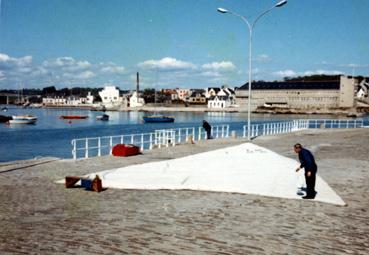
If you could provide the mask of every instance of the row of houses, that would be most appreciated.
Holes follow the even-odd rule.
[[[136,91],[129,93],[121,94],[120,90],[114,86],[107,86],[98,93],[101,99],[101,103],[96,104],[94,101],[94,97],[89,93],[87,97],[69,96],[71,97],[58,97],[54,96],[43,98],[43,104],[47,106],[104,106],[107,108],[118,107],[116,106],[125,107],[140,107],[145,105],[145,101],[140,92]],[[225,108],[235,106],[236,99],[234,90],[226,87],[217,88],[216,86],[211,88],[201,89],[163,89],[161,93],[169,98],[170,101],[175,102],[182,101],[187,104],[202,105],[207,105],[208,108]]]
[[[222,87],[212,87],[204,89],[182,89],[162,90],[163,94],[170,95],[172,101],[178,100],[183,101],[189,104],[207,105],[208,108],[219,108],[236,107],[236,98],[234,90],[225,86]]]
[[[250,99],[251,110],[255,110],[259,108],[283,108],[304,109],[319,108],[323,109],[340,108],[350,108],[358,106],[361,104],[369,105],[369,101],[368,97],[369,83],[365,81],[369,78],[360,79],[356,77],[341,76],[334,79],[317,81],[291,81],[269,82],[252,82],[252,95],[248,94],[248,83],[234,90],[225,86],[221,87],[212,87],[204,89],[162,89],[161,94],[166,96],[172,102],[182,101],[186,104],[201,105],[205,105],[209,108],[223,108],[238,107],[246,109]],[[127,107],[139,107],[145,105],[145,101],[138,88],[132,92],[123,94],[114,86],[107,86],[98,93],[102,100],[101,105],[108,107],[116,106]],[[82,105],[94,104],[94,98],[90,94],[85,98],[78,97],[60,98],[44,98],[42,102],[46,105],[71,105],[75,106]]]

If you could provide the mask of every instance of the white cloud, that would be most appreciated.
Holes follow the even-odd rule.
[[[45,75],[49,73],[48,70],[43,67],[36,67],[34,71],[33,69],[32,76],[40,76]]]
[[[219,77],[223,76],[218,72],[214,71],[207,71],[200,73],[201,76],[208,77]]]
[[[125,72],[125,67],[121,66],[119,66],[111,62],[107,63],[101,63],[100,65],[102,66],[100,70],[104,73],[115,74],[121,74]]]
[[[83,72],[74,76],[77,79],[88,79],[92,78],[96,76],[92,71],[87,71]]]
[[[0,70],[0,81],[3,80],[7,79],[6,78],[4,72]]]
[[[32,61],[32,56],[26,56],[18,58],[14,58],[9,56],[6,54],[4,54],[0,53],[0,68],[6,69],[27,67],[31,65]]]
[[[299,75],[294,71],[289,69],[288,69],[286,70],[285,70],[273,72],[273,75],[283,78],[284,77],[291,77]]]
[[[10,57],[8,55],[0,53],[0,62],[6,62],[10,60]]]
[[[217,62],[207,63],[203,65],[202,64],[202,68],[206,70],[223,71],[230,71],[235,70],[236,67],[235,66],[232,62],[228,61],[220,61],[222,62]]]
[[[93,66],[86,60],[78,61],[76,60],[72,57],[60,57],[58,58],[44,61],[43,65],[44,67],[53,68],[61,68],[66,71],[72,71],[70,72],[76,71],[85,70]]]
[[[309,76],[312,75],[324,75],[322,74],[329,75],[339,75],[343,73],[343,72],[336,70],[323,70],[319,69],[321,70],[310,71],[306,71],[302,74],[305,75]]]
[[[254,60],[258,62],[264,63],[269,62],[271,61],[271,57],[269,55],[265,54],[261,54],[257,56]]]
[[[288,70],[284,70],[273,72],[272,74],[281,78],[288,77],[302,76],[321,75],[339,75],[344,73],[342,71],[334,70],[325,70],[321,69],[315,70],[309,70],[302,72],[297,72],[290,69],[286,69]]]
[[[192,63],[179,60],[170,57],[166,57],[159,60],[149,60],[142,62],[138,64],[138,67],[146,69],[161,70],[172,70],[174,71],[179,70],[189,70],[197,68],[195,67],[197,66]]]
[[[73,79],[81,80],[88,79],[95,77],[97,75],[94,72],[90,71],[83,71],[85,72],[77,73],[64,73],[63,76],[64,78]]]

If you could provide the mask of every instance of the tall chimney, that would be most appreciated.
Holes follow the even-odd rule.
[[[136,89],[137,101],[138,103],[139,95],[139,72],[137,72],[136,85]]]

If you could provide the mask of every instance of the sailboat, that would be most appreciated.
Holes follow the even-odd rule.
[[[148,116],[144,116],[143,119],[145,123],[169,123],[174,122],[175,118],[170,116],[158,115],[150,115]]]
[[[175,118],[171,116],[168,116],[155,114],[153,115],[147,115],[143,117],[144,122],[147,123],[171,123],[175,121]],[[155,97],[154,102],[156,106],[156,88],[155,90]]]

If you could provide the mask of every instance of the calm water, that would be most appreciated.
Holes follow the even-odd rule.
[[[247,121],[247,113],[186,113],[182,112],[174,113],[166,113],[176,118],[175,123],[153,124],[143,124],[142,117],[146,114],[142,112],[106,112],[110,117],[110,121],[105,122],[96,120],[96,116],[102,114],[99,112],[94,112],[86,110],[44,109],[25,109],[9,106],[8,112],[0,112],[1,115],[12,115],[29,114],[37,116],[39,121],[34,125],[8,125],[0,122],[0,162],[27,159],[43,156],[53,156],[63,158],[71,158],[71,140],[75,138],[80,138],[102,136],[152,132],[156,129],[199,126],[202,124],[202,120],[206,119],[211,125],[225,123],[230,124],[230,130],[237,130],[240,134],[242,131],[242,127]],[[277,121],[300,118],[317,118],[317,116],[277,115],[252,115],[252,122]],[[60,115],[87,115],[90,117],[85,120],[73,120],[70,124],[68,121],[59,119]],[[319,118],[329,118],[326,116],[319,116]]]

